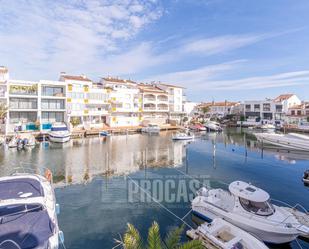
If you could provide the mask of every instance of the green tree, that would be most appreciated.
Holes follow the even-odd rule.
[[[3,123],[3,119],[4,120],[6,116],[8,111],[8,107],[3,103],[1,103],[0,106],[0,119]]]
[[[203,106],[201,109],[201,110],[204,115],[210,111],[210,107],[208,106]]]
[[[204,248],[201,241],[195,240],[183,243],[180,242],[182,233],[184,229],[184,225],[169,232],[164,240],[162,240],[160,235],[159,226],[157,222],[153,222],[151,227],[149,228],[148,233],[147,241],[145,243],[140,235],[139,231],[131,224],[127,224],[127,229],[121,241],[115,240],[121,245],[123,249],[202,249]]]
[[[74,127],[75,127],[81,123],[81,121],[79,117],[72,117],[71,119],[71,123],[73,126]]]

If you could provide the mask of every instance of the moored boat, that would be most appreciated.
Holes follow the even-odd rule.
[[[237,248],[256,249],[267,249],[268,247],[262,242],[249,233],[243,230],[220,218],[216,218],[210,223],[204,223],[197,228],[187,231],[187,235],[193,239],[201,240],[205,247],[208,248],[233,249]]]
[[[14,175],[0,178],[0,217],[1,221],[0,226],[0,248],[15,248],[24,249],[29,248],[52,249],[57,249],[62,241],[59,240],[59,236],[63,238],[62,232],[59,230],[57,216],[57,207],[54,192],[50,182],[45,178],[41,176],[32,174],[16,174]]]
[[[148,124],[147,126],[142,128],[141,131],[145,133],[151,133],[158,134],[160,131],[160,127],[158,125],[154,124]]]
[[[223,130],[221,126],[218,122],[212,121],[207,121],[205,124],[206,129],[209,131],[214,131],[219,132]]]
[[[70,140],[71,134],[68,129],[66,125],[63,123],[54,123],[51,128],[51,131],[48,133],[49,139],[51,142],[62,143],[68,142]]]
[[[264,124],[259,127],[263,130],[275,130],[276,128],[276,126],[272,124]]]
[[[278,206],[276,206],[270,203],[270,197],[268,193],[248,183],[240,181],[234,181],[229,186],[229,192],[222,189],[208,189],[204,187],[197,192],[197,195],[192,202],[192,208],[194,213],[206,220],[212,220],[218,217],[222,218],[229,222],[254,235],[262,241],[277,244],[287,243],[294,240],[300,235],[309,233],[309,228],[300,224],[296,218],[288,211]]]
[[[182,132],[178,132],[172,136],[172,139],[175,140],[190,140],[194,138],[194,137],[193,133],[192,135],[188,133]]]
[[[253,133],[260,142],[274,145],[292,149],[299,150],[309,151],[309,136],[304,135],[295,133],[282,134],[270,133]]]

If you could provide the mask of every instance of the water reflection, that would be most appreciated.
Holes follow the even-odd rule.
[[[42,143],[37,147],[30,150],[26,150],[18,151],[13,149],[3,148],[0,152],[0,162],[3,166],[0,173],[2,175],[6,175],[12,172],[13,168],[20,166],[25,168],[29,167],[38,172],[44,172],[45,167],[49,168],[53,171],[54,181],[57,185],[69,184],[86,183],[92,180],[95,175],[108,176],[123,175],[147,168],[174,167],[182,165],[186,155],[186,151],[185,147],[187,142],[183,141],[173,142],[170,138],[170,133],[164,133],[159,136],[152,136],[136,134],[130,135],[123,135],[107,137],[71,140],[69,143],[62,144],[52,143]]]

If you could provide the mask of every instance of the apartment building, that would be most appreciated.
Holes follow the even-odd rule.
[[[254,120],[259,123],[262,119],[262,122],[271,122],[280,121],[284,120],[286,115],[290,107],[301,104],[300,99],[294,94],[283,94],[273,99],[267,99],[263,101],[244,101],[244,114],[247,120]]]
[[[238,109],[240,105],[240,103],[238,102],[231,102],[227,101],[221,102],[216,102],[212,101],[214,102],[202,103],[198,106],[198,108],[200,113],[210,117],[216,117],[221,118],[231,114],[236,114],[238,113]],[[204,111],[204,107],[207,111],[208,109],[207,113],[203,113]]]
[[[287,123],[292,124],[297,124],[308,123],[309,121],[309,102],[306,102],[299,105],[295,105],[289,108],[288,115],[287,113],[286,119]]]
[[[66,91],[67,91],[65,83],[60,81],[51,81],[43,80],[39,82],[38,113],[38,119],[41,125],[41,130],[49,130],[54,122],[67,122],[66,101]]]
[[[110,114],[107,118],[107,124],[111,127],[116,127],[137,126],[141,124],[142,118],[141,111],[142,113],[142,99],[141,101],[138,85],[137,83],[133,81],[110,77],[106,77],[101,79],[101,83],[107,91],[109,96],[110,110]]]
[[[142,101],[142,112],[141,117],[144,125],[145,124],[149,123],[162,124],[166,124],[169,118],[169,96],[167,92],[154,85],[148,84],[140,84],[138,85],[140,92],[140,97]]]
[[[161,89],[167,92],[168,93],[169,105],[169,121],[171,122],[175,121],[178,124],[182,122],[182,119],[185,115],[183,108],[184,100],[184,88],[180,86],[173,85],[162,83],[155,83],[156,86]]]

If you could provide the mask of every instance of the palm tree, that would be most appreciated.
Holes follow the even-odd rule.
[[[204,248],[201,241],[195,240],[183,243],[180,242],[181,236],[184,229],[184,225],[169,232],[164,240],[162,240],[160,235],[159,226],[157,222],[153,222],[151,227],[149,228],[148,233],[147,241],[145,243],[142,239],[138,230],[131,224],[127,224],[127,229],[121,241],[117,240],[115,241],[124,249],[202,249]]]

